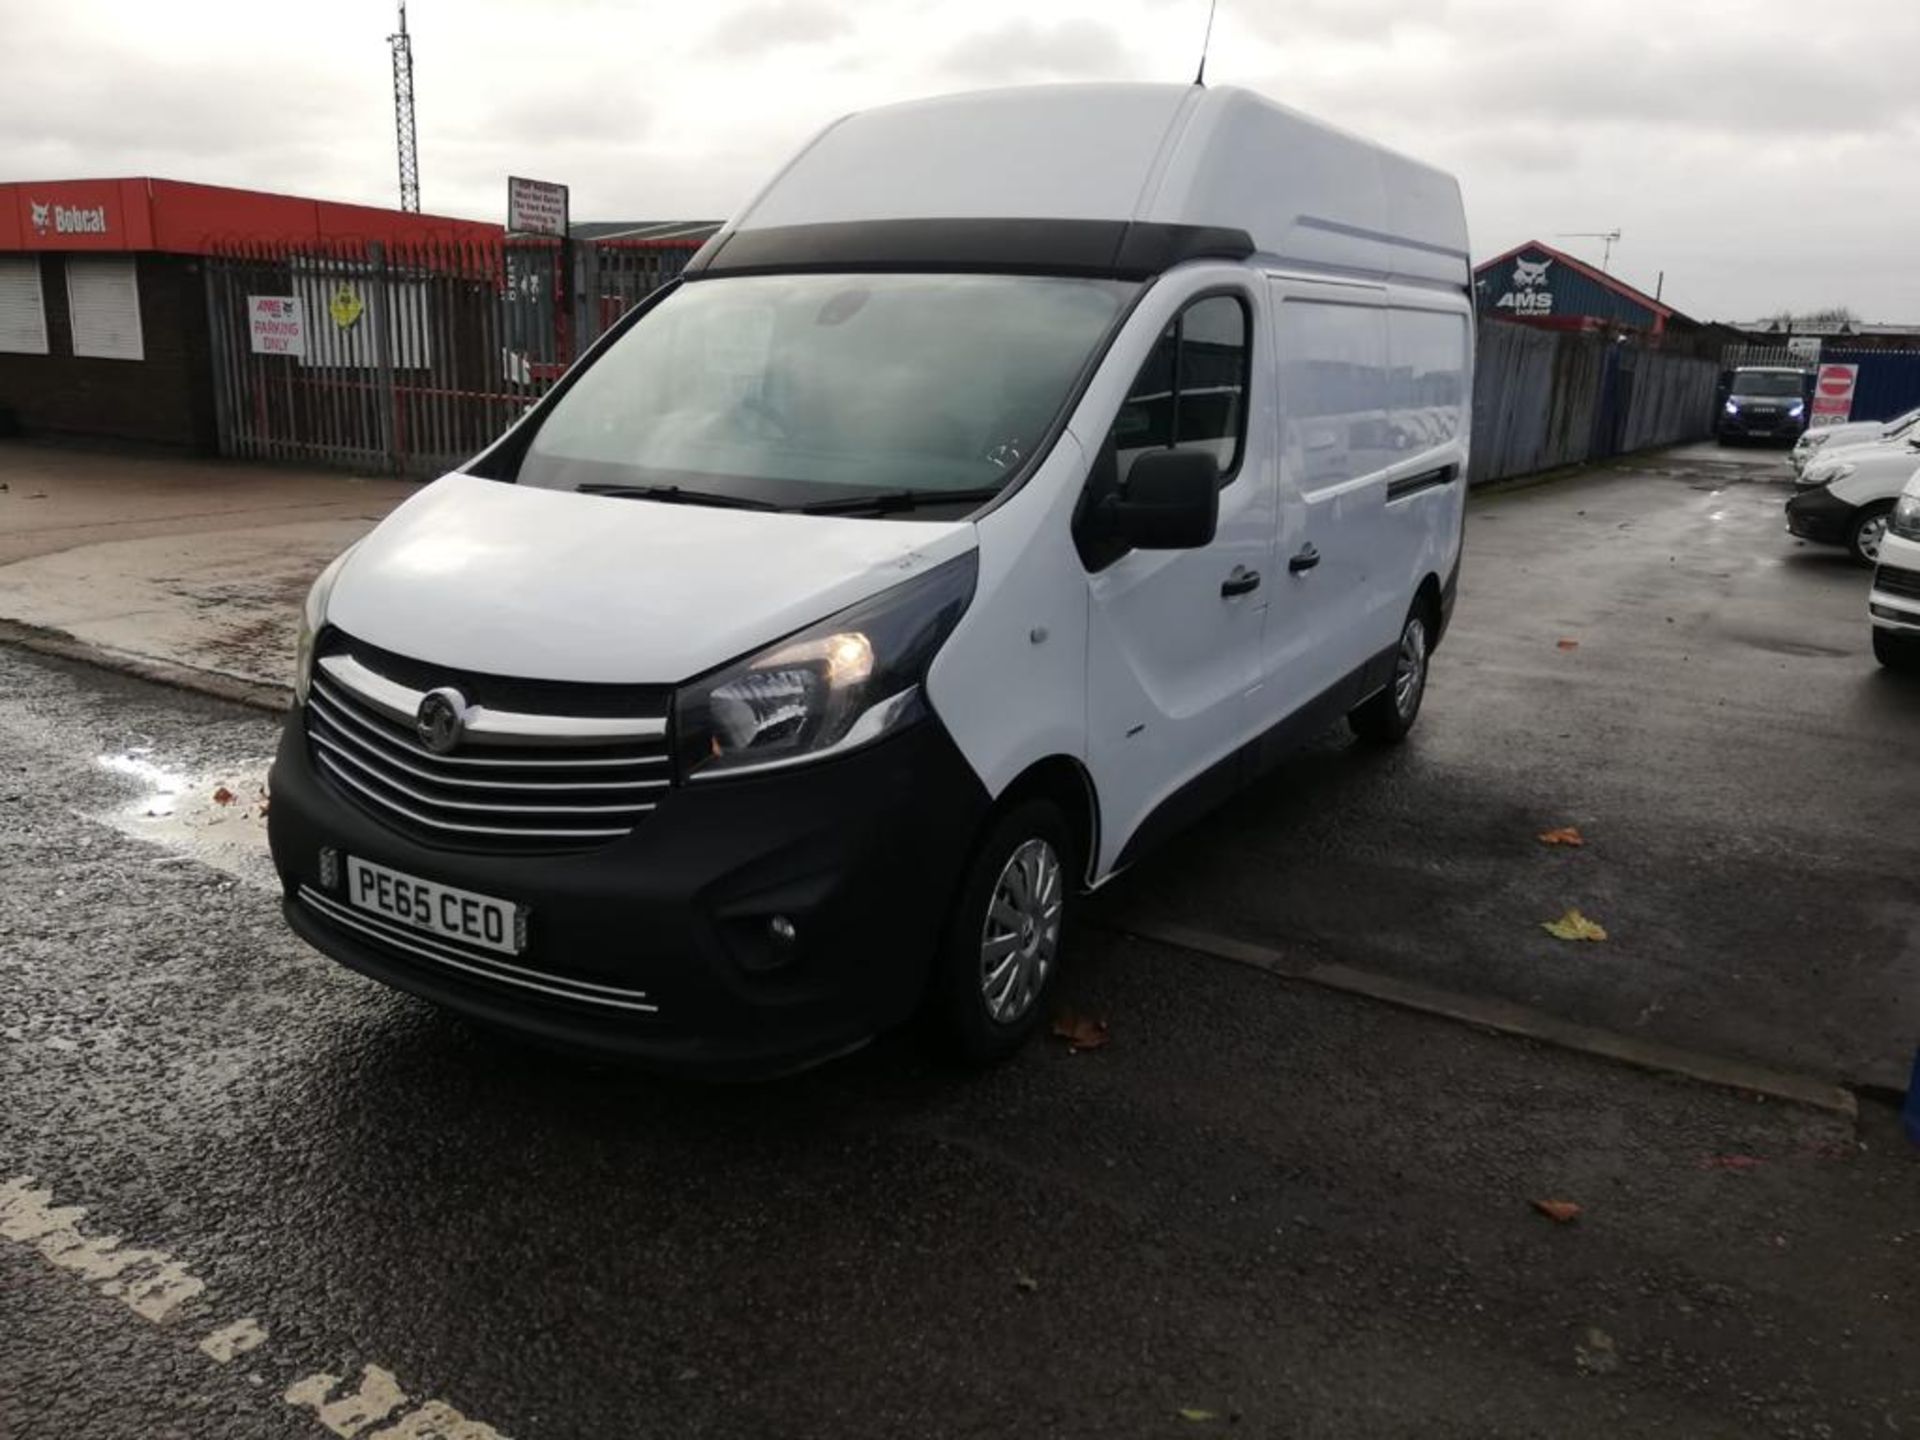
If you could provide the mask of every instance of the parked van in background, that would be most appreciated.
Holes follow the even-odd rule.
[[[1916,471],[1897,500],[1882,543],[1869,602],[1875,656],[1885,667],[1920,672],[1920,469]]]
[[[1825,451],[1808,466],[1801,489],[1787,502],[1787,522],[1790,533],[1815,542],[1845,546],[1860,565],[1875,565],[1897,499],[1920,464],[1920,431],[1908,431],[1903,439]]]
[[[1795,439],[1806,429],[1808,372],[1792,367],[1744,366],[1734,370],[1717,424],[1717,435],[1722,444],[1738,439]]]
[[[759,1074],[840,1053],[927,1006],[960,1053],[979,1062],[1008,1054],[1046,1014],[1074,900],[1343,714],[1364,738],[1392,743],[1413,727],[1456,593],[1468,455],[1472,317],[1464,211],[1453,179],[1241,90],[1100,84],[965,95],[853,114],[818,135],[669,285],[625,318],[495,447],[411,499],[321,577],[308,601],[295,706],[272,776],[271,842],[292,927],[341,963],[501,1028],[680,1069]]]
[[[1823,449],[1834,449],[1901,438],[1908,434],[1920,420],[1920,408],[1915,408],[1888,420],[1851,422],[1807,430],[1795,443],[1790,453],[1789,462],[1797,477],[1801,477],[1816,454]]]

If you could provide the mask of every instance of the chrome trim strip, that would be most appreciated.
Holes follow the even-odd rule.
[[[564,792],[666,789],[670,784],[669,779],[613,780],[582,779],[574,781],[531,782],[469,778],[435,773],[411,764],[385,751],[373,741],[348,732],[328,710],[317,711],[329,729],[324,733],[317,733],[309,726],[309,736],[318,743],[336,746],[340,742],[404,773],[436,785],[483,791]]]
[[[496,982],[552,995],[578,1003],[657,1014],[659,1006],[644,999],[646,991],[618,989],[535,972],[499,961],[442,952],[448,948],[432,938],[389,926],[387,922],[352,910],[302,884],[297,893],[302,902],[335,922],[446,967],[462,970]],[[634,999],[619,999],[614,996],[642,997]]]
[[[641,801],[612,805],[521,805],[505,803],[445,800],[419,792],[379,771],[374,764],[352,753],[327,736],[309,731],[309,738],[339,759],[356,766],[361,774],[419,803],[449,810],[507,816],[532,815],[638,815],[654,808],[651,802]]]
[[[467,733],[481,740],[505,745],[520,744],[588,745],[631,739],[663,739],[668,725],[664,717],[582,717],[520,713],[470,705],[463,716]],[[373,708],[406,725],[412,725],[425,694],[378,674],[348,653],[322,656],[317,664],[328,676]]]
[[[548,829],[470,825],[435,819],[415,812],[372,789],[346,772],[327,754],[315,756],[332,776],[391,812],[430,828],[453,833],[509,837],[517,839],[556,839],[569,840],[615,838],[630,834],[633,827]],[[647,804],[634,809],[650,811],[655,806]]]
[[[316,696],[325,702],[321,712],[331,720],[336,710],[354,725],[408,753],[441,764],[477,768],[585,769],[624,766],[665,765],[669,757],[663,754],[563,759],[544,757],[514,759],[453,755],[437,756],[407,738],[380,731],[374,723],[352,709],[354,702],[335,695],[325,677],[315,673],[309,693],[309,703]]]

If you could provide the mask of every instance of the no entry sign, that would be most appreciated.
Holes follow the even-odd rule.
[[[1858,366],[1854,364],[1822,364],[1817,374],[1810,426],[1817,427],[1845,423],[1850,416],[1857,377]]]

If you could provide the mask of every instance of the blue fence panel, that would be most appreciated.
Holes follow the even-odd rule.
[[[1829,346],[1822,354],[1822,363],[1843,363],[1859,365],[1851,417],[1854,421],[1887,419],[1920,405],[1920,351],[1837,350]]]

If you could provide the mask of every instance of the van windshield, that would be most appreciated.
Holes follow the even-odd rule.
[[[972,274],[786,275],[699,280],[681,285],[617,341],[560,398],[533,438],[519,470],[519,482],[544,488],[642,491],[762,506],[860,509],[863,497],[890,496],[893,508],[982,500],[1006,484],[1038,450],[1081,372],[1137,287],[1116,281]]]
[[[1802,391],[1802,377],[1796,372],[1736,372],[1732,386],[1732,394],[1745,397],[1766,397],[1799,396]]]

